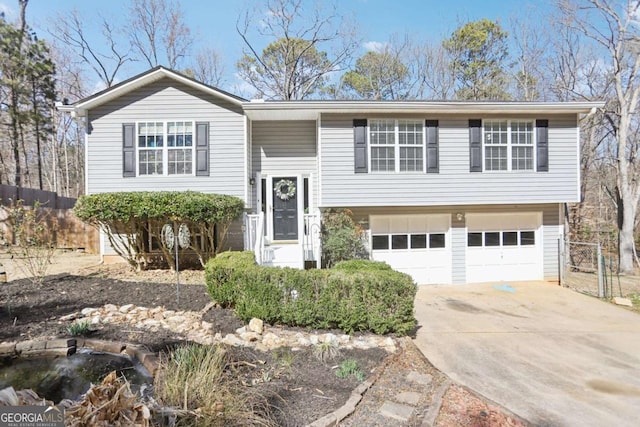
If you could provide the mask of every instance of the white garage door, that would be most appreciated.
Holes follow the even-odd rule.
[[[467,282],[509,281],[528,280],[543,280],[542,225],[542,212],[529,213],[497,214],[466,214],[467,231],[466,270]]]
[[[411,275],[418,284],[450,284],[452,275],[451,262],[450,215],[404,215],[370,216],[370,226],[372,238],[372,259],[379,261],[385,261],[394,269]]]

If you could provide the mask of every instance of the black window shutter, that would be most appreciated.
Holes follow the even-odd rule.
[[[537,164],[537,172],[549,172],[548,155],[548,120],[536,120],[536,136]]]
[[[439,173],[439,129],[438,131],[439,124],[438,120],[425,120],[426,134],[426,147],[427,173]]]
[[[354,169],[355,173],[368,173],[367,150],[367,140],[366,135],[367,119],[353,119],[354,135]]]
[[[126,123],[122,125],[123,137],[123,177],[135,177],[136,172],[135,155],[135,123]]]
[[[209,122],[196,122],[196,176],[209,176],[210,172],[209,157]]]
[[[482,172],[483,168],[482,167],[482,121],[479,119],[469,119],[470,157],[470,172]]]

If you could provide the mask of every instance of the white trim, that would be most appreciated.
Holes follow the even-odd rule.
[[[580,124],[580,120],[578,116],[576,116],[576,129],[575,127],[576,135],[576,145],[577,143],[576,152],[576,181],[576,196],[573,202],[580,202],[582,197],[581,192],[581,143]],[[549,163],[552,157],[549,156]],[[552,128],[550,125],[549,127],[550,131]],[[549,164],[549,169],[551,169],[551,165]],[[548,138],[550,139],[550,134]]]
[[[366,134],[368,169],[369,173],[374,174],[422,174],[426,172],[426,127],[424,119],[406,118],[367,118]],[[386,147],[390,148],[391,144],[372,144],[371,140],[371,129],[370,125],[372,121],[393,121],[393,128],[394,142],[393,146],[394,154],[394,170],[390,171],[374,171],[372,167],[372,145],[376,147]],[[422,148],[422,170],[400,171],[400,150],[402,147],[407,148]],[[399,128],[400,122],[411,123],[417,124],[421,127],[422,141],[421,145],[409,144],[400,144],[400,132]]]
[[[252,163],[251,152],[249,148],[251,142],[251,138],[249,134],[250,126],[248,117],[244,116],[243,125],[243,153],[244,163],[243,167],[244,185],[243,184],[244,192],[244,199],[246,207],[251,208],[251,203],[252,201],[249,197],[250,190],[249,189],[250,186],[249,181],[251,177],[249,171],[250,169],[248,165]]]
[[[326,101],[285,101],[255,102],[242,102],[242,106],[246,114],[253,120],[313,120],[319,113],[335,113],[367,115],[377,114],[411,113],[426,114],[430,113],[466,115],[475,114],[520,114],[539,115],[577,113],[588,113],[594,108],[601,108],[605,105],[603,101],[593,102],[494,102],[484,101],[466,102],[452,101],[440,102],[418,101],[348,101],[328,100]]]
[[[85,123],[84,146],[84,170],[85,178],[84,176],[85,184],[84,194],[90,194],[89,181],[89,138],[90,120],[88,116],[85,119]],[[122,168],[122,164],[120,167]]]
[[[136,173],[135,177],[161,177],[165,178],[169,177],[173,178],[178,177],[196,177],[196,171],[196,121],[194,120],[173,120],[169,119],[165,120],[159,119],[157,120],[154,119],[150,120],[145,120],[135,121],[134,137],[134,141],[136,169]],[[168,147],[168,123],[176,123],[180,122],[185,123],[191,122],[192,126],[191,164],[193,171],[189,174],[169,174],[168,159],[168,153],[170,149],[185,149],[190,147]],[[163,143],[162,147],[157,147],[151,148],[138,146],[139,128],[139,123],[162,123],[163,127]],[[141,175],[139,168],[139,155],[140,149],[162,151],[162,174],[147,174]]]
[[[243,101],[202,83],[197,82],[185,77],[165,68],[160,68],[147,74],[137,77],[121,85],[117,85],[113,88],[106,90],[102,93],[85,101],[80,101],[72,106],[63,106],[57,107],[62,111],[76,111],[78,115],[85,116],[87,111],[119,97],[125,94],[166,77],[170,78],[193,88],[213,95],[223,99],[235,105],[243,105]]]
[[[481,136],[482,140],[482,173],[526,173],[537,172],[537,142],[536,119],[528,118],[520,118],[500,117],[498,118],[488,118],[482,119],[482,132]],[[512,122],[530,122],[532,125],[532,145],[520,144],[516,144],[515,147],[531,147],[532,151],[532,169],[513,169],[512,164],[514,146],[512,142]],[[486,147],[501,147],[506,146],[507,150],[507,169],[493,170],[488,170],[486,166]],[[485,122],[503,122],[507,121],[507,144],[486,144],[486,135]]]
[[[322,152],[321,148],[322,134],[322,116],[318,112],[316,120],[317,133],[316,150],[316,169],[318,184],[318,197],[317,204],[316,208],[319,209],[322,204],[322,191],[321,187],[322,183]]]
[[[284,172],[280,171],[274,173],[262,174],[260,179],[265,179],[266,183],[266,195],[265,208],[266,212],[265,219],[267,223],[267,237],[269,241],[273,243],[278,241],[274,240],[273,211],[273,180],[276,178],[295,177],[297,188],[296,192],[297,210],[298,210],[297,217],[298,221],[297,240],[299,244],[302,244],[302,236],[304,229],[304,174],[300,173]],[[310,194],[311,192],[311,178],[309,181]],[[312,199],[309,197],[309,204],[312,205]]]

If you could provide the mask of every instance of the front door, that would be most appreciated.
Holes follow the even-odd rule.
[[[297,177],[273,177],[272,182],[273,234],[274,240],[298,240],[298,200],[299,190]]]

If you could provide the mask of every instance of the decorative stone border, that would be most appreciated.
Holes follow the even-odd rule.
[[[28,358],[48,356],[69,356],[76,353],[79,348],[87,348],[97,351],[118,354],[125,354],[131,358],[136,360],[144,366],[153,377],[159,368],[159,359],[157,354],[148,351],[142,346],[114,341],[107,341],[94,339],[74,338],[69,339],[39,340],[32,340],[16,342],[0,342],[0,357],[15,357],[19,356]]]
[[[149,308],[129,304],[121,306],[107,304],[101,307],[88,307],[60,318],[61,322],[80,320],[88,321],[91,325],[108,324],[123,324],[131,327],[153,331],[166,330],[184,336],[187,340],[206,345],[222,343],[227,345],[251,347],[261,351],[270,351],[279,347],[290,347],[294,350],[323,343],[331,343],[340,348],[353,349],[383,348],[389,353],[395,353],[397,349],[397,342],[393,337],[364,334],[353,336],[347,334],[337,335],[330,333],[319,334],[312,332],[288,330],[266,324],[260,319],[253,319],[246,325],[224,336],[219,333],[213,333],[213,325],[201,318],[214,304],[209,305],[199,312],[169,310],[161,306]]]

